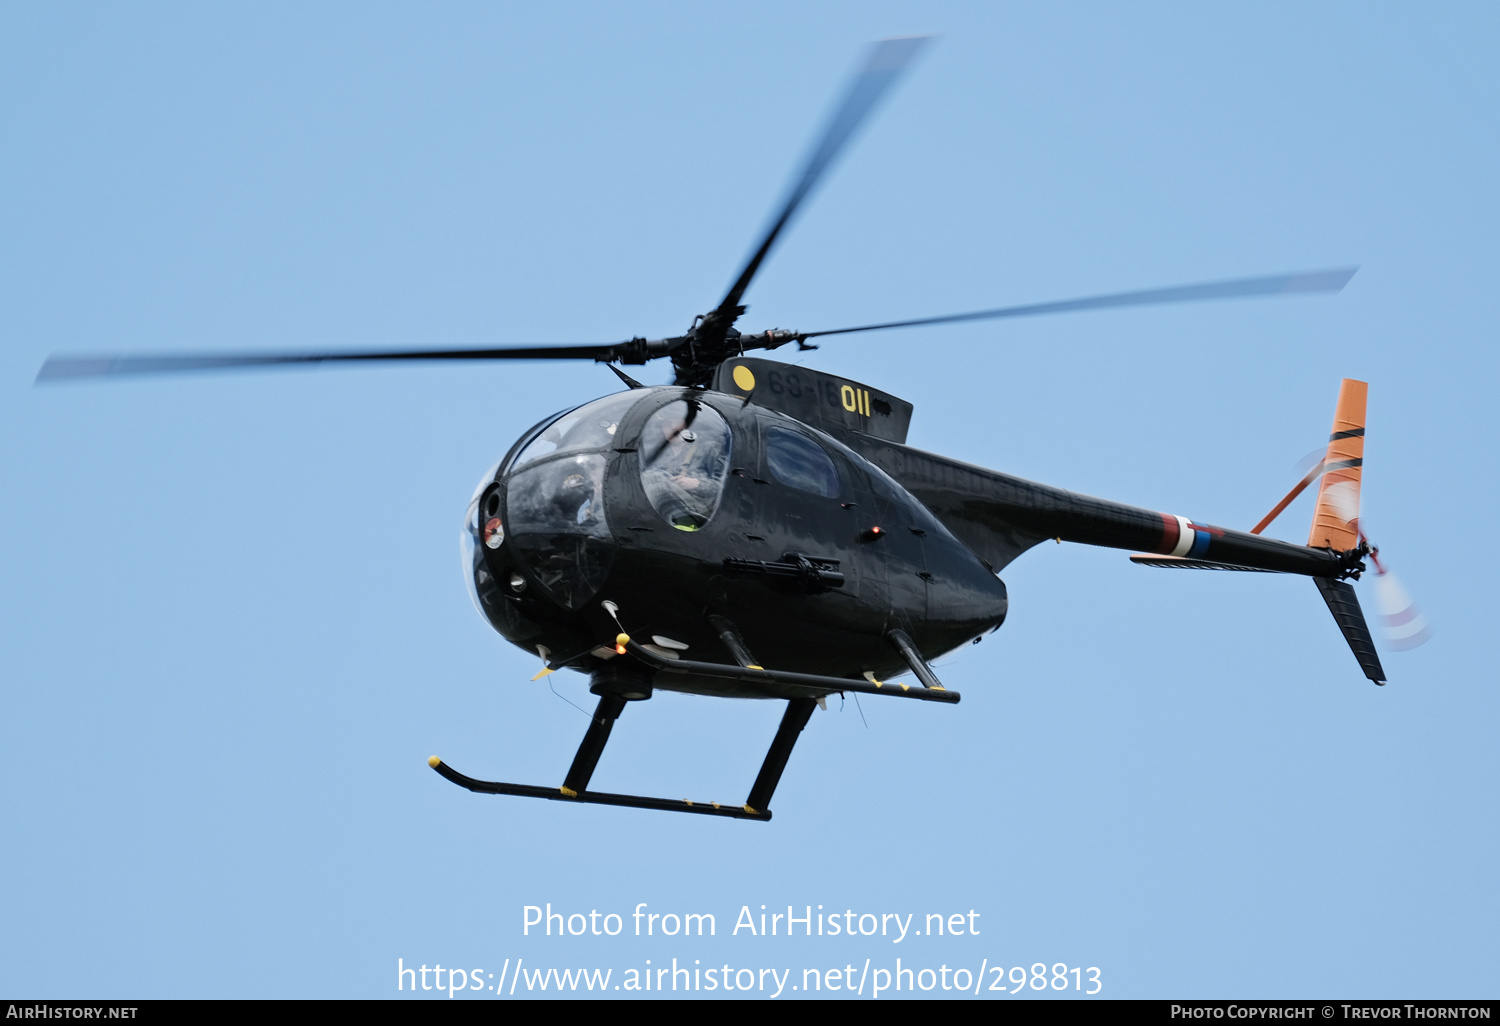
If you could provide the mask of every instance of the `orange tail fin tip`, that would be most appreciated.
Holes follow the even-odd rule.
[[[1359,543],[1358,514],[1364,443],[1368,383],[1351,379],[1343,379],[1325,459],[1308,544],[1315,547],[1325,547],[1340,551],[1356,547]]]

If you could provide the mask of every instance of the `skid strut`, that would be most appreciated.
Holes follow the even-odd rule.
[[[758,810],[766,809],[800,733],[807,723],[816,704],[815,699],[791,699],[746,802],[747,807]]]
[[[626,704],[626,700],[611,692],[602,695],[588,729],[582,741],[564,781],[562,790],[566,794],[575,795],[586,790],[590,779],[612,730],[613,724]]]

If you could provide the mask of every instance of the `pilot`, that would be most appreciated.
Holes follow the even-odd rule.
[[[643,473],[643,482],[653,503],[667,520],[681,531],[698,531],[707,521],[707,509],[712,503],[712,497],[704,494],[705,472],[703,465],[708,456],[705,447],[697,445],[697,436],[685,420],[668,417],[658,422],[661,437]]]
[[[564,461],[564,465],[558,468],[561,473],[561,479],[552,497],[552,503],[559,526],[590,528],[599,523],[601,517],[600,498],[602,482],[602,462],[580,458],[575,461]]]

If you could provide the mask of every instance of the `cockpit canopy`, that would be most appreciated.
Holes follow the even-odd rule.
[[[577,610],[596,595],[607,579],[615,551],[606,508],[606,478],[622,455],[635,452],[642,489],[649,504],[666,523],[683,532],[700,532],[716,513],[730,471],[731,429],[723,416],[694,395],[667,398],[658,390],[634,390],[605,397],[545,421],[524,438],[512,458],[487,476],[472,498],[465,525],[466,566],[482,613],[485,608],[480,580],[493,581],[486,564],[486,549],[498,554],[505,542],[531,580],[567,610]],[[659,405],[640,421],[629,414],[638,404]],[[518,576],[497,585],[515,592],[523,578]],[[503,567],[494,572],[509,578]]]

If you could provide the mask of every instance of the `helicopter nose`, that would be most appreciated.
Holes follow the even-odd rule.
[[[481,499],[479,535],[483,545],[497,557],[507,549],[514,552],[522,566],[541,589],[566,609],[577,610],[602,588],[613,560],[614,546],[607,522],[604,499],[605,456],[598,453],[560,456],[526,465]]]

